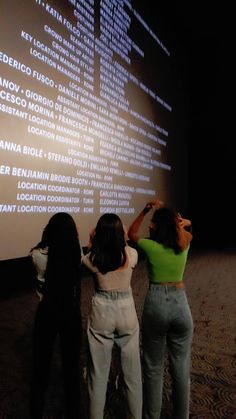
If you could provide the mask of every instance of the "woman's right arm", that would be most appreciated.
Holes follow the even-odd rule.
[[[156,201],[149,201],[144,208],[136,218],[133,222],[129,228],[128,232],[128,236],[132,241],[136,242],[139,240],[139,236],[138,232],[141,224],[145,216],[150,210],[156,206],[161,206],[162,204],[162,202],[158,200],[154,200]]]
[[[93,239],[95,235],[96,231],[95,228],[93,228],[90,233],[89,236],[89,242],[87,247],[87,251],[90,251],[92,246]]]
[[[82,261],[83,265],[91,271],[96,271],[96,269],[93,265],[90,259],[90,252],[86,253],[86,254],[82,256]]]

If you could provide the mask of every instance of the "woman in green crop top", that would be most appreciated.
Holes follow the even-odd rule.
[[[190,369],[191,345],[192,340],[193,326],[192,318],[184,287],[183,277],[192,235],[191,230],[191,221],[183,218],[173,210],[162,206],[161,201],[150,201],[130,226],[128,234],[130,239],[137,243],[138,247],[146,254],[150,284],[145,300],[142,319],[143,370],[144,378],[144,410],[143,419],[159,419],[161,414],[163,379],[165,356],[167,350],[169,359],[170,373],[172,378],[173,418],[178,419],[189,419]],[[145,215],[156,206],[158,207],[153,214],[149,228],[150,238],[140,238],[138,232]]]

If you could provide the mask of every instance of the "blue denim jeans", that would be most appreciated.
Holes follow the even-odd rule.
[[[163,378],[164,367],[166,352],[168,352],[170,373],[172,381],[173,419],[189,419],[190,372],[191,345],[193,330],[193,322],[185,291],[184,289],[176,288],[175,286],[150,284],[149,290],[145,299],[142,322],[143,362],[144,384],[144,419],[160,419],[162,400]]]
[[[88,372],[89,412],[89,419],[103,419],[107,385],[111,363],[112,349],[114,343],[120,348],[121,354],[121,364],[125,383],[128,409],[127,418],[132,419],[141,419],[142,415],[142,384],[140,354],[139,339],[139,325],[131,289],[125,292],[107,291],[100,291],[95,294],[92,300],[92,307],[88,322],[88,327],[87,331],[90,355],[90,363]]]

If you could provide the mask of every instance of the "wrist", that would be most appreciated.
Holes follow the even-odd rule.
[[[145,215],[150,211],[150,210],[151,209],[146,206],[143,210],[142,212],[144,216]]]

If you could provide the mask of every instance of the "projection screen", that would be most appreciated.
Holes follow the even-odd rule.
[[[40,240],[43,228],[54,213],[63,211],[71,214],[79,227],[80,240],[83,247],[87,244],[89,232],[95,225],[100,215],[106,212],[116,212],[127,226],[148,200],[159,198],[169,204],[184,205],[186,198],[186,152],[183,104],[184,97],[172,49],[158,31],[158,25],[153,18],[149,21],[145,3],[126,0],[47,0],[13,0],[9,2],[3,0],[1,4],[0,25],[0,216],[1,235],[0,260],[27,256],[31,247]]]

